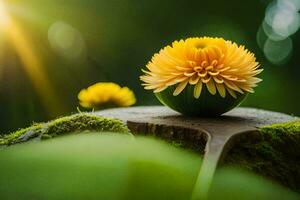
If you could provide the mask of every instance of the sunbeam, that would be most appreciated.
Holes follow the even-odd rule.
[[[0,23],[2,31],[7,35],[7,37],[14,48],[21,62],[25,72],[29,78],[32,84],[42,103],[49,115],[53,117],[62,112],[64,107],[61,102],[52,85],[43,67],[43,65],[36,52],[35,51],[30,38],[18,25],[16,21],[11,17],[10,17],[8,12],[6,11],[4,3],[0,1]]]

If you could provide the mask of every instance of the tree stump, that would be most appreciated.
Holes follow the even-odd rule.
[[[160,106],[147,106],[141,107],[122,108],[105,110],[95,113],[98,115],[120,119],[124,121],[132,132],[138,135],[148,135],[158,137],[181,146],[198,152],[203,155],[203,163],[195,189],[194,197],[196,199],[201,196],[205,195],[209,187],[207,181],[211,180],[217,165],[223,161],[227,154],[233,147],[237,143],[244,139],[256,141],[259,136],[261,127],[278,123],[283,123],[297,120],[299,118],[280,113],[257,109],[249,108],[237,108],[217,118],[195,118],[183,116],[173,111],[166,107]],[[299,183],[292,189],[299,190]],[[300,155],[299,149],[294,149],[299,152],[296,156]]]

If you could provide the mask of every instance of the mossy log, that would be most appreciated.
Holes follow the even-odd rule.
[[[256,172],[261,175],[284,185],[300,193],[300,123],[299,118],[280,113],[250,108],[238,108],[231,111],[218,118],[193,118],[183,116],[165,107],[158,106],[152,107],[137,107],[105,110],[97,113],[102,116],[117,118],[123,120],[127,125],[133,134],[144,135],[149,135],[161,138],[178,146],[195,151],[203,155],[205,160],[210,160],[209,167],[202,166],[203,170],[202,174],[207,174],[206,170],[211,171],[213,167],[221,167],[225,165],[233,165]],[[210,164],[215,162],[215,166]]]

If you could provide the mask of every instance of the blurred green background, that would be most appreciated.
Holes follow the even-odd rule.
[[[294,2],[294,7],[283,7],[277,7],[278,2],[269,0],[212,0],[206,1],[194,0],[64,0],[1,0],[0,5],[0,16],[3,20],[3,10],[13,19],[21,33],[16,36],[10,36],[15,30],[6,30],[11,26],[0,26],[0,133],[6,133],[31,124],[33,121],[38,122],[75,112],[78,105],[77,94],[83,88],[100,81],[113,81],[123,86],[127,86],[135,91],[138,101],[138,105],[146,105],[159,104],[153,94],[143,89],[139,81],[140,69],[146,65],[154,53],[175,40],[195,36],[218,36],[243,44],[257,55],[257,59],[265,70],[261,76],[264,80],[256,89],[256,93],[249,95],[243,106],[250,106],[278,111],[296,115],[300,115],[300,108],[298,104],[300,99],[299,84],[300,67],[299,62],[300,48],[299,13],[300,3],[296,0],[287,2]],[[43,89],[44,77],[38,79],[32,79],[37,69],[25,63],[22,54],[28,54],[28,48],[32,53],[49,80],[50,85],[56,94],[53,101],[51,92],[47,95],[49,88]],[[264,13],[273,12],[275,3],[276,8],[285,9],[283,13],[268,14],[269,18],[277,17],[277,32],[270,28]],[[17,50],[18,45],[29,47]],[[285,29],[282,24],[292,24]],[[0,21],[5,25],[5,20]],[[15,39],[20,37],[24,40]]]

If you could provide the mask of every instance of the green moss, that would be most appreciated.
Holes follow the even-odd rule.
[[[67,133],[74,132],[82,131],[86,130],[102,132],[104,131],[107,132],[114,132],[129,133],[129,131],[127,127],[119,120],[101,117],[89,114],[78,114],[76,115],[60,118],[56,120],[49,122],[45,131],[44,134],[52,137]]]
[[[259,131],[259,133],[242,136],[239,140],[229,152],[224,160],[225,164],[236,165],[242,168],[245,168],[282,184],[296,191],[300,192],[300,150],[300,121],[293,122],[280,124],[275,124],[270,126],[262,127]]]
[[[14,143],[19,138],[23,136],[27,133],[32,132],[32,137],[39,135],[43,126],[42,124],[35,124],[30,127],[21,129],[6,135],[1,137],[0,140],[0,145],[8,145]]]
[[[129,130],[120,120],[107,118],[85,113],[78,114],[60,118],[46,123],[35,124],[30,127],[23,129],[17,131],[4,136],[0,138],[0,145],[9,145],[13,144],[27,141],[35,138],[38,139],[47,139],[61,135],[85,131],[108,132],[128,133],[129,135]]]
[[[268,126],[263,127],[260,129],[262,132],[269,133],[279,133],[279,134],[283,132],[288,132],[294,135],[298,135],[300,132],[300,120],[299,120],[291,122],[280,124],[275,124]]]
[[[269,142],[273,144],[271,145],[281,150],[281,152],[294,156],[299,155],[300,147],[300,120],[297,121],[283,124],[276,124],[269,126],[264,127],[260,129],[260,131],[263,135],[264,136],[264,140]]]

